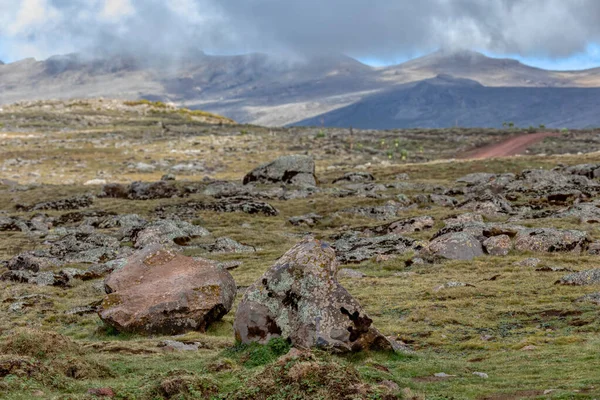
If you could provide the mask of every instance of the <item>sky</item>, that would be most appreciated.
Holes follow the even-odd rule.
[[[10,62],[29,57],[44,59],[53,55],[77,52],[94,56],[110,54],[126,54],[149,58],[162,57],[177,59],[199,49],[211,54],[230,54],[262,52],[295,58],[318,54],[343,53],[375,66],[395,64],[440,49],[472,49],[491,56],[515,58],[527,64],[549,69],[581,69],[600,66],[600,0],[168,0],[0,0],[0,60]]]

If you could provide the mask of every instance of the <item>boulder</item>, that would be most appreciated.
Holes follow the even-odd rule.
[[[278,210],[268,203],[245,196],[235,197],[223,198],[215,202],[189,202],[184,204],[168,205],[159,206],[155,210],[156,214],[162,218],[174,216],[190,219],[197,216],[198,211],[231,212],[243,212],[249,214],[262,214],[268,216],[276,216],[279,214]]]
[[[508,235],[504,235],[493,236],[487,239],[483,242],[483,246],[488,254],[495,256],[503,256],[508,254],[512,248],[512,243],[511,239]]]
[[[137,232],[133,238],[136,248],[142,248],[152,244],[163,244],[185,246],[194,238],[207,236],[210,234],[208,230],[199,226],[193,225],[187,222],[178,220],[159,220],[145,226],[144,228]]]
[[[315,174],[315,165],[314,161],[311,157],[302,155],[290,155],[283,156],[269,163],[261,165],[246,175],[243,180],[244,185],[254,182],[261,183],[281,183],[302,186],[316,186],[317,182]]]
[[[16,205],[17,210],[22,211],[52,210],[75,210],[88,207],[92,205],[94,201],[94,197],[89,195],[85,195],[81,196],[77,196],[53,201],[46,202],[42,202],[31,205],[22,205],[20,204]]]
[[[350,232],[341,236],[333,245],[337,253],[337,259],[343,264],[354,263],[358,263],[383,255],[395,255],[404,254],[410,251],[422,249],[420,243],[413,239],[396,234],[390,234],[381,236],[363,237],[355,232]]]
[[[452,260],[470,260],[476,257],[483,256],[484,252],[481,244],[477,238],[465,232],[451,232],[438,237],[431,241],[428,247],[428,252],[436,256]]]
[[[359,230],[368,235],[375,235],[398,234],[417,232],[433,228],[435,222],[433,218],[429,216],[421,216],[417,217],[400,220],[387,224],[371,227],[360,228]]]
[[[572,273],[565,276],[556,283],[566,285],[578,286],[593,285],[600,285],[600,269],[592,269],[584,271]]]
[[[103,301],[99,309],[99,315],[102,320],[119,331],[143,334],[162,334],[171,335],[178,334],[191,330],[204,331],[211,323],[219,320],[231,309],[237,290],[234,279],[226,270],[219,268],[212,263],[200,261],[178,254],[174,250],[164,248],[160,245],[152,245],[129,257],[123,268],[112,273],[105,279],[105,289],[108,294]]]
[[[359,304],[337,281],[336,276],[338,267],[335,251],[326,243],[309,238],[296,245],[284,255],[257,281],[246,291],[235,316],[234,327],[236,340],[245,343],[255,342],[267,343],[270,339],[280,337],[291,342],[296,348],[308,348],[317,347],[332,351],[341,352],[357,351],[365,349],[393,350],[392,343],[372,325],[372,321]]]
[[[365,172],[349,172],[340,177],[336,179],[331,183],[335,184],[341,182],[371,182],[375,180],[372,174]]]
[[[319,220],[320,222],[324,217],[318,214],[314,213],[310,213],[305,215],[292,217],[288,220],[292,225],[297,226],[305,225],[311,227],[317,224]]]
[[[515,239],[515,249],[521,251],[544,252],[567,252],[580,253],[587,250],[590,242],[587,232],[575,230],[562,230],[550,228],[540,228],[538,229],[524,229],[519,231]]]

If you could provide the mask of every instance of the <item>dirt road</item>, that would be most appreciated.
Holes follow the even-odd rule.
[[[540,142],[548,137],[558,136],[560,134],[551,132],[542,132],[532,134],[522,133],[518,136],[507,139],[501,142],[489,145],[466,153],[460,158],[467,159],[479,159],[499,157],[504,157],[516,155],[524,153],[528,147]]]

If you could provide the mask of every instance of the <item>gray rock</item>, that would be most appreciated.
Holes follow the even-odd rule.
[[[464,232],[452,232],[436,238],[429,244],[428,251],[433,255],[452,260],[468,260],[485,255],[481,243],[473,236]]]
[[[491,181],[498,175],[490,173],[471,173],[456,180],[457,183],[464,183],[468,186],[475,186],[482,185]]]
[[[514,265],[518,266],[527,267],[535,267],[542,261],[538,258],[527,258],[525,259],[514,263]]]
[[[450,196],[434,194],[430,194],[432,195],[429,195],[429,201],[434,204],[439,206],[446,207],[453,207],[457,205],[459,201],[455,198]]]
[[[94,201],[94,197],[89,195],[84,195],[82,196],[77,196],[53,201],[37,203],[33,205],[25,205],[17,204],[16,206],[17,210],[22,211],[52,210],[75,210],[88,207],[92,205]]]
[[[324,217],[318,214],[314,213],[310,213],[305,215],[292,217],[288,220],[291,224],[295,226],[299,226],[303,225],[311,227],[317,224],[319,220],[320,222]]]
[[[341,177],[335,179],[332,183],[335,184],[341,182],[371,182],[375,180],[372,174],[365,172],[350,172],[345,174]]]
[[[598,293],[594,293],[588,294],[577,299],[578,302],[590,302],[596,304],[596,305],[600,305],[600,292],[596,292]]]
[[[487,239],[483,242],[483,246],[489,255],[498,256],[503,256],[508,254],[512,248],[512,243],[511,238],[507,235],[499,235],[497,236],[493,236]]]
[[[343,264],[358,263],[368,260],[381,255],[391,255],[404,254],[410,251],[420,250],[421,244],[415,240],[396,234],[368,237],[362,237],[356,233],[347,233],[338,239],[333,245],[337,253],[337,260]]]
[[[246,175],[243,180],[244,185],[254,182],[263,183],[281,183],[302,186],[316,186],[315,165],[314,161],[310,156],[296,155],[291,155],[287,156],[283,156],[269,163],[261,165]]]
[[[357,279],[364,278],[366,275],[360,271],[359,271],[352,269],[347,268],[343,268],[338,271],[337,277],[340,278],[346,278]]]
[[[593,269],[569,274],[565,276],[556,283],[566,285],[579,286],[592,285],[596,285],[600,284],[600,269]]]
[[[165,218],[175,216],[186,219],[196,218],[198,211],[230,212],[243,212],[249,214],[263,214],[267,216],[276,216],[279,214],[278,210],[268,203],[251,198],[245,197],[233,197],[220,199],[219,201],[206,203],[202,202],[189,202],[184,204],[174,205],[166,205],[157,207],[155,211],[158,216]]]
[[[214,243],[206,245],[200,245],[200,247],[211,253],[240,253],[257,252],[255,247],[242,244],[230,238],[225,237],[221,237],[216,239]]]
[[[435,222],[433,218],[429,216],[421,216],[395,221],[391,223],[372,227],[356,228],[360,231],[367,235],[375,235],[398,234],[418,232],[425,230],[430,229],[434,226]]]
[[[468,283],[453,281],[451,281],[437,287],[433,290],[436,292],[440,291],[444,289],[462,287],[476,287],[473,285]]]
[[[177,351],[198,351],[200,344],[199,342],[186,343],[178,341],[172,340],[165,340],[160,342],[158,346],[159,347]]]
[[[176,220],[159,220],[146,225],[143,229],[136,233],[133,239],[135,247],[139,249],[147,246],[151,244],[159,244],[185,246],[189,244],[192,239],[207,236],[211,233],[204,228],[189,223],[184,221]]]
[[[298,348],[309,348],[316,347],[337,352],[359,351],[365,349],[393,350],[393,346],[388,339],[372,326],[372,321],[359,304],[336,280],[337,266],[335,251],[325,243],[312,239],[305,239],[286,253],[257,281],[246,291],[235,316],[234,327],[236,340],[245,343],[255,342],[266,343],[272,338],[280,337],[290,341],[292,345]]]
[[[397,217],[398,212],[406,208],[403,205],[397,202],[393,201],[389,201],[384,205],[380,206],[364,207],[358,207],[350,208],[342,210],[343,213],[349,213],[365,217],[372,218],[380,220],[392,219]]]
[[[545,252],[567,252],[580,253],[586,250],[590,242],[587,232],[575,230],[561,230],[549,228],[540,228],[538,229],[524,229],[518,232],[515,239],[515,249],[522,251]]]

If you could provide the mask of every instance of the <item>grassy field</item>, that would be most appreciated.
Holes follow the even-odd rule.
[[[405,266],[410,254],[380,263],[371,261],[349,266],[367,275],[361,279],[341,279],[341,283],[357,298],[383,333],[399,338],[415,351],[409,354],[364,353],[341,356],[316,351],[293,361],[277,360],[290,349],[287,343],[274,342],[267,346],[240,346],[234,342],[232,326],[235,308],[205,333],[192,332],[180,337],[145,337],[118,333],[103,324],[96,314],[75,315],[68,311],[97,302],[104,297],[100,280],[78,281],[66,289],[0,281],[0,399],[92,399],[91,388],[111,388],[117,399],[349,399],[472,399],[600,399],[600,308],[592,303],[576,302],[583,295],[600,291],[599,286],[575,287],[554,284],[565,272],[540,272],[531,267],[517,266],[516,262],[535,255],[546,265],[582,270],[599,267],[596,255],[512,253],[503,257],[486,256],[469,262],[452,261],[431,265]],[[518,173],[523,169],[600,162],[600,153],[536,156],[474,161],[443,161],[470,149],[498,140],[507,132],[472,130],[366,132],[309,128],[277,129],[231,125],[207,125],[179,112],[145,115],[85,107],[62,110],[18,109],[0,115],[0,178],[20,183],[0,185],[0,215],[32,216],[15,210],[15,205],[98,192],[100,187],[83,183],[99,178],[109,182],[156,181],[174,165],[199,162],[203,169],[176,174],[181,181],[198,181],[205,177],[240,180],[254,166],[282,154],[307,152],[315,157],[321,186],[327,188],[335,177],[358,168],[373,173],[378,183],[392,182],[398,174],[407,173],[412,183],[450,187],[456,179],[471,172]],[[412,197],[421,191],[388,189],[382,199],[348,197],[335,199],[323,193],[303,199],[268,201],[280,211],[278,217],[200,212],[194,221],[218,236],[227,236],[260,249],[256,253],[211,255],[211,259],[243,261],[242,265],[231,272],[240,288],[254,283],[275,260],[308,233],[325,240],[352,226],[378,225],[377,221],[339,212],[351,206],[381,204],[401,193]],[[152,211],[159,205],[205,199],[198,193],[187,198],[140,201],[97,198],[91,209],[156,218]],[[18,232],[0,232],[0,260],[43,245],[42,241]],[[436,228],[406,236],[428,240],[445,219],[459,211],[433,205],[401,212],[397,219],[428,214],[436,219]],[[567,218],[520,221],[521,225],[583,229],[599,240],[598,227]],[[287,219],[314,211],[327,217],[313,228],[291,226]],[[199,351],[176,352],[160,346],[166,340],[200,343]],[[436,291],[437,287],[453,280],[474,285]],[[138,162],[155,166],[151,172],[141,172],[134,167]],[[570,142],[566,134],[553,147]],[[10,308],[18,301],[25,303],[20,310]],[[585,133],[572,133],[584,144]],[[386,380],[397,384],[397,389],[386,388]],[[188,248],[186,255],[201,255]]]

